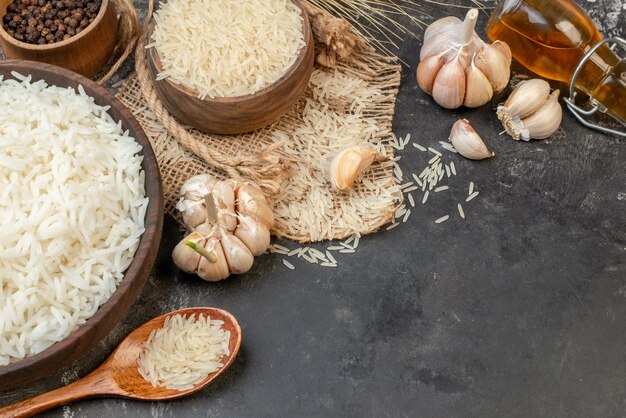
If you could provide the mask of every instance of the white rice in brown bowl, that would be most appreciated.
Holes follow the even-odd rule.
[[[142,166],[141,145],[107,114],[108,106],[99,106],[82,89],[60,88],[13,73],[16,80],[0,80],[0,366],[4,366],[42,351],[64,338],[95,314],[98,309],[115,291],[132,260],[144,230],[144,220],[148,202],[145,191],[145,175]]]

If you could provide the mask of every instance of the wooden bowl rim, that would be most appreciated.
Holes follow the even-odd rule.
[[[108,9],[111,0],[103,0],[99,11],[93,22],[87,26],[87,28],[71,38],[50,44],[41,45],[35,44],[30,44],[25,42],[19,41],[8,34],[1,23],[0,26],[0,36],[7,42],[19,48],[28,50],[39,51],[50,51],[70,45],[70,44],[79,40],[93,30],[97,26],[99,25]],[[6,15],[6,10],[0,10],[0,19]]]
[[[252,94],[230,97],[216,97],[214,98],[206,97],[201,101],[212,103],[234,103],[243,102],[270,93],[288,80],[302,64],[306,57],[308,48],[313,47],[311,44],[312,40],[310,23],[306,12],[300,0],[291,0],[301,11],[303,18],[303,33],[305,44],[300,50],[298,56],[286,73],[273,83],[262,89]],[[176,83],[166,78],[159,81],[168,83],[170,86],[186,95],[194,98],[200,100],[198,92],[181,84]],[[148,55],[152,60],[158,73],[162,72],[162,66],[155,47],[148,49]],[[148,42],[150,40],[155,27],[155,23],[153,19],[149,27],[147,35]]]
[[[21,369],[35,367],[45,363],[48,359],[65,351],[70,347],[76,347],[79,343],[84,329],[95,327],[116,308],[118,303],[129,292],[133,282],[141,279],[141,269],[145,262],[154,265],[162,232],[163,214],[164,203],[162,193],[162,186],[156,157],[147,136],[136,119],[124,104],[106,89],[93,81],[69,70],[49,64],[24,60],[0,60],[0,69],[7,67],[11,68],[15,66],[36,68],[44,72],[58,74],[65,78],[75,81],[81,85],[93,88],[97,94],[92,97],[122,111],[126,110],[131,117],[122,117],[124,129],[132,130],[136,133],[135,139],[142,147],[142,152],[146,167],[152,166],[158,169],[149,175],[158,177],[156,182],[148,182],[149,174],[145,173],[145,180],[146,196],[149,200],[145,216],[145,221],[152,218],[157,219],[156,227],[152,228],[146,223],[144,232],[141,236],[138,247],[131,263],[125,271],[122,280],[108,300],[101,305],[93,316],[63,339],[55,343],[41,352],[4,366],[0,366],[0,381],[5,376],[16,372]],[[151,257],[151,248],[155,244],[157,248]],[[82,354],[98,342],[94,341]],[[152,243],[142,246],[143,241]]]

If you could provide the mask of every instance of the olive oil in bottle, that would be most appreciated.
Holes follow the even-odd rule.
[[[587,52],[595,45],[603,39],[590,17],[577,5],[569,0],[501,0],[491,17],[487,27],[487,34],[493,40],[501,40],[509,45],[516,60],[531,70],[543,77],[563,82],[570,83],[579,64]],[[589,95],[601,105],[601,109],[626,126],[626,60],[621,60],[606,42],[599,47],[581,68],[575,83],[576,88]]]

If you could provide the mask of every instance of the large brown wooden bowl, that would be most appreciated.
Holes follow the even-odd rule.
[[[93,22],[78,34],[66,40],[50,44],[36,45],[16,40],[5,31],[0,21],[0,45],[7,59],[20,59],[41,62],[56,65],[78,73],[86,77],[91,77],[98,73],[105,65],[114,52],[117,39],[117,29],[118,23],[114,6],[111,0],[103,0],[99,11]],[[0,18],[4,17],[7,11],[7,7],[13,0],[0,0]]]
[[[156,80],[157,75],[163,70],[156,48],[148,48],[148,65],[155,92],[165,108],[174,116],[182,122],[203,131],[219,134],[237,134],[252,131],[263,127],[277,120],[297,102],[306,89],[313,70],[314,58],[314,42],[308,16],[299,0],[292,0],[300,9],[303,20],[303,27],[305,46],[301,49],[295,62],[283,76],[271,85],[253,94],[234,97],[198,98],[198,93],[191,89],[168,79]],[[149,40],[156,25],[153,21],[149,30]]]
[[[121,121],[123,129],[128,131],[142,147],[143,162],[142,167],[145,173],[145,181],[146,195],[149,199],[145,220],[145,231],[140,240],[139,246],[129,267],[125,272],[123,280],[109,299],[98,310],[94,316],[64,339],[51,346],[42,352],[0,368],[0,390],[16,387],[50,375],[79,357],[108,334],[111,330],[126,314],[140,293],[149,275],[156,258],[161,237],[163,222],[163,201],[160,175],[156,159],[148,139],[140,126],[129,110],[109,92],[92,81],[70,71],[54,66],[36,62],[7,60],[0,62],[0,74],[6,79],[13,78],[12,70],[24,75],[31,75],[34,81],[43,79],[50,85],[78,88],[81,84],[86,93],[95,99],[95,104],[112,106],[108,112],[115,121]]]

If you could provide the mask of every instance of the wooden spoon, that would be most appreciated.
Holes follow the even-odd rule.
[[[106,361],[98,368],[83,378],[71,384],[0,409],[0,417],[27,417],[58,406],[83,398],[107,396],[153,401],[168,400],[186,396],[205,387],[225,371],[232,363],[237,354],[241,344],[241,328],[233,315],[226,311],[217,308],[195,307],[171,312],[148,321],[128,335]],[[137,360],[143,349],[142,344],[146,341],[152,330],[162,328],[166,318],[176,314],[180,314],[186,317],[192,314],[201,314],[212,319],[225,321],[221,328],[230,332],[230,339],[229,343],[230,355],[222,360],[224,366],[217,371],[207,376],[202,382],[187,390],[181,391],[168,389],[164,387],[154,387],[139,374]]]

